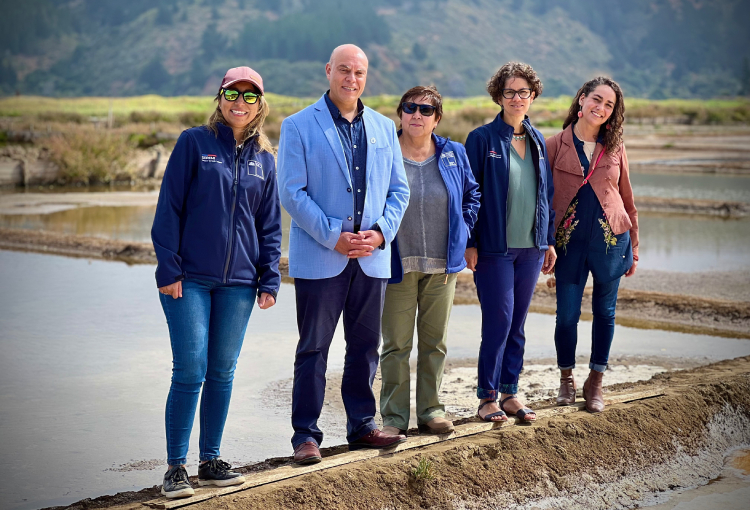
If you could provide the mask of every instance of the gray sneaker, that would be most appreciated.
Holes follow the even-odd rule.
[[[194,490],[190,484],[186,469],[182,466],[177,465],[171,468],[165,473],[161,493],[163,495],[170,499],[175,498],[189,497],[194,495]]]
[[[239,473],[231,471],[231,465],[217,458],[215,458],[199,466],[198,483],[200,486],[211,485],[222,487],[226,486],[239,485],[245,482],[245,478]]]

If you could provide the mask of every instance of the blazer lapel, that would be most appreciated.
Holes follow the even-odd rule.
[[[340,139],[324,97],[323,97],[314,105],[315,111],[315,117],[325,136],[335,156],[341,170],[344,174],[347,181],[350,186],[352,185],[350,176]]]
[[[376,137],[377,129],[371,113],[366,107],[363,114],[363,119],[365,127],[365,133],[367,146],[366,181],[369,190],[371,183],[371,176],[377,174],[371,170],[374,168],[376,159],[377,135]],[[367,194],[364,199],[367,201]]]

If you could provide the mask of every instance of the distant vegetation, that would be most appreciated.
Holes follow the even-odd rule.
[[[164,97],[151,95],[122,98],[85,97],[61,99],[23,96],[0,98],[0,146],[15,143],[43,147],[61,170],[60,182],[91,184],[130,179],[128,163],[136,150],[162,145],[170,150],[180,131],[205,123],[215,105],[211,96]],[[631,98],[626,100],[626,123],[726,124],[750,123],[750,100],[671,100],[655,101]],[[465,98],[445,98],[444,103],[444,116],[436,132],[463,143],[470,131],[494,118],[500,109],[486,96]],[[271,111],[265,125],[265,131],[274,142],[278,141],[281,120],[314,102],[317,98],[301,98],[268,94]],[[534,102],[530,115],[535,126],[560,128],[571,101],[570,95],[555,98],[543,97]],[[399,123],[394,113],[400,96],[382,95],[364,98],[367,105]]]
[[[285,0],[78,0],[70,3],[51,0],[0,1],[0,95],[23,94],[65,96],[195,95],[213,93],[227,67],[250,64],[264,76],[268,91],[303,97],[316,95],[327,87],[322,69],[334,45],[351,41],[367,50],[371,66],[367,93],[397,95],[415,84],[436,84],[443,93],[453,97],[480,96],[491,73],[508,60],[525,60],[538,71],[545,85],[544,96],[572,95],[584,80],[604,71],[622,83],[628,96],[654,99],[750,95],[750,29],[750,2],[738,0],[524,0]]]

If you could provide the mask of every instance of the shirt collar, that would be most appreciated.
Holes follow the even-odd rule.
[[[573,124],[571,130],[573,137],[574,144],[577,146],[583,146],[583,141],[578,138],[575,132],[575,124]],[[596,143],[604,145],[605,141],[605,137],[599,133]]]
[[[326,103],[331,114],[334,119],[343,118],[340,111],[329,97],[330,91],[329,89],[324,96]],[[364,110],[364,106],[361,100],[358,98],[357,107],[357,114],[352,122],[360,118],[363,114]]]

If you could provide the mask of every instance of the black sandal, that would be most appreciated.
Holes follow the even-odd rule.
[[[496,403],[496,400],[490,400],[484,402],[479,405],[477,413],[477,417],[486,422],[497,423],[508,421],[507,414],[503,410],[494,413],[488,414],[483,417],[478,412],[486,405],[490,403]],[[492,418],[497,416],[499,416],[505,419],[497,420],[492,420]]]
[[[515,416],[527,424],[536,420],[536,413],[531,409],[527,407],[524,407],[514,413],[505,410],[503,404],[511,399],[517,399],[516,395],[512,395],[502,400],[499,407],[509,415]],[[527,418],[530,413],[534,415],[533,419],[532,417]]]

